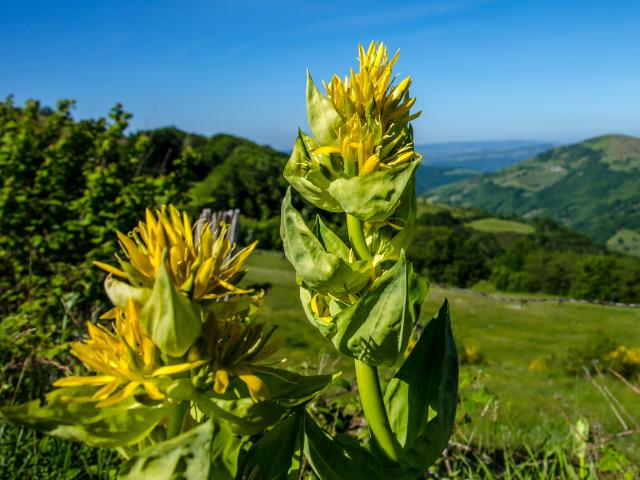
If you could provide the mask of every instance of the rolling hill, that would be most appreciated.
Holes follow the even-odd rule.
[[[430,190],[427,195],[431,199],[456,205],[471,206],[502,215],[517,215],[525,218],[544,217],[553,219],[603,244],[614,237],[609,243],[610,248],[631,251],[626,240],[635,232],[640,232],[640,138],[618,135],[605,135],[571,145],[553,148],[522,162],[497,172],[477,176]]]

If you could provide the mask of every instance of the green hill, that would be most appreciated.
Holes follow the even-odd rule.
[[[495,173],[479,176],[431,190],[428,194],[430,198],[453,204],[481,208],[497,214],[527,217],[545,217],[553,219],[603,244],[622,229],[640,232],[640,139],[621,135],[606,135],[571,145],[553,148],[530,159]]]

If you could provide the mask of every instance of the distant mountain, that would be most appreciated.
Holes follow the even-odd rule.
[[[436,166],[421,165],[416,176],[416,190],[418,195],[422,195],[426,192],[435,188],[464,180],[468,178],[482,174],[479,170],[474,170],[466,168],[455,168]]]
[[[530,159],[494,173],[478,176],[430,190],[428,196],[439,201],[480,208],[499,214],[533,217],[539,216],[551,218],[600,242],[605,242],[624,229],[609,245],[622,245],[625,239],[630,239],[630,232],[640,232],[640,138],[618,135],[606,135],[575,144],[550,149]]]
[[[476,170],[484,172],[492,172],[509,166],[529,158],[552,147],[553,144],[544,142],[521,140],[507,140],[503,141],[457,142],[451,142],[417,145],[416,150],[424,155],[423,165],[452,168],[462,168]]]

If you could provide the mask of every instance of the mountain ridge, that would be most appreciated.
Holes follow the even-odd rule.
[[[605,242],[622,229],[640,230],[640,139],[629,135],[608,134],[594,137],[574,144],[554,147],[516,164],[493,173],[488,173],[430,190],[426,196],[435,200],[458,205],[481,208],[497,214],[522,216],[528,218],[540,216],[553,219],[599,242]]]

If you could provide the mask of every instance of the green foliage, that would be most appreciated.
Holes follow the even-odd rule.
[[[342,480],[346,478],[352,478],[356,480],[381,480],[388,477],[384,476],[381,466],[375,456],[360,444],[343,437],[334,438],[325,432],[311,416],[305,414],[304,421],[304,451],[306,457],[316,473],[324,480]]]
[[[97,408],[95,402],[87,403],[69,401],[70,397],[87,396],[93,392],[82,386],[55,390],[46,396],[47,404],[41,405],[37,400],[14,407],[3,407],[0,412],[3,418],[15,424],[26,426],[59,438],[83,442],[91,446],[106,447],[121,447],[135,444],[143,440],[170,411],[170,407],[162,405],[148,406],[131,399],[108,408]]]
[[[243,445],[243,441],[231,433],[228,427],[221,423],[210,420],[183,434],[147,448],[124,464],[119,473],[118,478],[125,480],[142,480],[151,478],[161,480],[168,480],[178,478],[186,480],[196,480],[212,478],[223,480],[234,480],[237,470],[238,456]]]
[[[257,471],[260,479],[267,480],[286,480],[296,451],[300,449],[303,415],[299,413],[290,416],[279,422],[253,445],[243,460],[242,469],[245,476]]]
[[[100,309],[104,300],[99,281],[102,275],[90,266],[92,261],[110,256],[114,246],[114,229],[128,230],[145,208],[168,202],[181,203],[185,197],[195,159],[192,150],[184,149],[173,157],[170,169],[155,170],[144,165],[150,141],[145,133],[130,139],[125,136],[129,115],[117,104],[106,118],[76,121],[71,114],[74,102],[65,100],[58,102],[57,109],[45,111],[37,101],[27,101],[24,107],[15,106],[11,97],[0,103],[0,304],[0,360],[3,376],[14,383],[24,360],[29,356],[49,357],[53,346],[72,337],[80,324]],[[29,349],[20,348],[21,344],[29,344]]]
[[[458,360],[451,327],[448,301],[445,300],[437,315],[426,326],[414,348],[387,386],[385,400],[389,414],[391,425],[404,451],[404,460],[412,467],[420,471],[430,466],[438,458],[446,447],[452,432],[456,413],[458,385]]]
[[[202,328],[202,315],[200,307],[194,304],[178,290],[171,280],[166,264],[166,253],[161,264],[150,295],[144,304],[140,317],[141,324],[156,346],[169,355],[175,357],[182,357],[192,345],[201,332]]]
[[[414,273],[411,265],[406,262],[405,255],[401,253],[400,259],[370,286],[358,300],[351,305],[336,306],[335,317],[329,322],[318,317],[311,308],[311,292],[302,287],[300,297],[307,317],[326,337],[330,339],[338,351],[371,365],[393,365],[406,348],[413,328],[420,312],[420,306],[428,290],[426,281]]]

